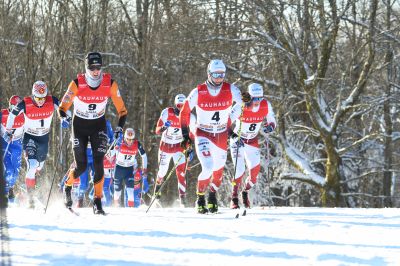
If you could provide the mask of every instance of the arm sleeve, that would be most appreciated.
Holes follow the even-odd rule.
[[[268,113],[266,117],[266,120],[268,124],[269,124],[273,123],[275,127],[276,125],[276,121],[274,112],[272,106],[269,101],[267,101],[268,105]]]
[[[119,91],[117,82],[115,81],[114,80],[111,86],[111,98],[114,105],[118,113],[119,117],[118,126],[122,128],[124,128],[123,127],[125,123],[127,114],[127,110],[125,106],[124,102],[121,96]]]
[[[58,110],[59,106],[59,99],[57,97],[53,96],[52,97],[53,103],[54,105],[54,109],[57,110]]]
[[[235,103],[231,110],[230,116],[230,120],[233,122],[240,118],[240,117],[242,113],[242,104],[236,103]]]
[[[232,97],[233,101],[240,105],[242,104],[242,99],[241,92],[239,88],[232,84],[231,83],[231,87]]]
[[[21,102],[17,104],[9,114],[6,124],[6,131],[7,131],[11,130],[13,125],[14,125],[15,118],[22,112],[25,112],[25,101],[21,101]]]
[[[73,103],[73,100],[77,94],[78,90],[78,89],[77,85],[75,81],[71,81],[71,82],[69,85],[67,90],[62,99],[58,109],[58,113],[60,117],[66,117],[66,112],[69,110]]]
[[[147,169],[147,155],[143,147],[139,141],[138,143],[138,149],[141,156],[142,162],[142,167],[143,169]]]
[[[157,135],[161,135],[163,131],[162,128],[167,120],[168,118],[168,111],[169,110],[165,109],[161,112],[160,118],[158,120],[155,132]]]
[[[106,120],[107,134],[109,139],[109,143],[112,143],[114,140],[114,136],[112,126],[110,121],[108,120]]]
[[[188,97],[185,101],[179,116],[180,124],[181,124],[182,134],[185,136],[189,136],[190,114],[193,108],[197,105],[198,99],[198,95],[197,88],[193,90],[192,90]]]

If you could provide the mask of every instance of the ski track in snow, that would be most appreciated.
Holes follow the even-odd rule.
[[[77,216],[62,208],[61,205],[49,207],[46,215],[40,210],[30,210],[22,208],[7,208],[8,233],[10,241],[6,244],[4,240],[2,244],[3,266],[7,263],[16,265],[230,265],[400,265],[400,209],[339,209],[271,207],[249,209],[246,215],[235,219],[237,211],[221,207],[219,214],[198,215],[194,209],[164,208],[153,208],[146,214],[146,206],[138,209],[116,208],[104,208],[109,215],[105,216],[95,216],[90,208],[76,210],[81,216]],[[9,252],[3,252],[6,246]],[[7,259],[7,253],[12,254]]]

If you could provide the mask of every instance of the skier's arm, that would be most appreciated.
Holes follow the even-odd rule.
[[[114,105],[117,111],[119,116],[118,127],[123,128],[127,117],[127,113],[128,113],[123,100],[121,96],[119,91],[117,82],[115,81],[113,81],[111,87],[111,98]]]
[[[71,81],[66,92],[63,97],[61,101],[61,104],[59,105],[58,112],[60,118],[64,118],[68,116],[67,115],[66,112],[69,110],[73,103],[73,101],[76,95],[77,95],[78,89],[77,84],[77,80],[73,81]]]
[[[159,120],[158,120],[155,132],[157,135],[161,135],[163,131],[164,131],[168,128],[165,125],[166,121],[167,123],[168,115],[168,110],[166,109],[164,109],[161,113]]]
[[[59,99],[57,97],[53,96],[52,97],[52,98],[54,106],[54,110],[58,110],[59,106]]]
[[[236,103],[235,103],[231,110],[230,117],[230,121],[231,119],[232,123],[236,121],[238,119],[239,119],[242,113],[242,104]]]
[[[231,84],[232,100],[238,104],[241,105],[243,101],[242,99],[242,95],[239,88],[232,84]]]
[[[25,102],[24,100],[22,101],[16,105],[13,109],[9,114],[6,124],[6,131],[9,132],[11,131],[14,124],[15,119],[20,113],[25,111]]]
[[[263,128],[264,133],[269,133],[275,130],[276,126],[276,121],[274,112],[272,106],[269,101],[267,101],[268,107],[268,112],[264,120],[265,122]]]
[[[109,120],[106,120],[107,134],[109,139],[109,143],[112,143],[114,140],[114,134],[111,123]]]
[[[189,136],[190,115],[192,109],[197,105],[198,99],[198,93],[197,88],[193,90],[192,90],[188,97],[185,101],[180,113],[179,118],[182,131],[182,136],[183,134],[184,138]]]
[[[138,143],[138,149],[140,156],[141,154],[142,164],[142,168],[145,174],[146,174],[147,170],[147,155],[143,147],[139,141]]]

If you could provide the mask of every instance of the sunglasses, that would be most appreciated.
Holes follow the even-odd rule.
[[[34,96],[35,101],[41,101],[45,100],[45,97],[38,97]]]
[[[213,78],[224,78],[225,77],[225,73],[224,72],[220,73],[214,72],[209,74],[211,75],[210,76]]]
[[[91,71],[100,70],[101,70],[101,66],[99,65],[92,65],[87,68]]]
[[[260,101],[264,98],[262,97],[254,97],[253,96],[252,101]]]

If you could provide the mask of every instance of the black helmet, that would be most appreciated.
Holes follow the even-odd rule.
[[[86,68],[90,68],[90,66],[94,65],[98,66],[102,66],[102,57],[100,53],[96,52],[91,52],[87,54],[85,58],[85,66]]]

